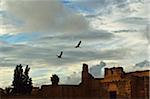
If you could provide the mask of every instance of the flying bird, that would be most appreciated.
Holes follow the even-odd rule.
[[[58,58],[62,58],[63,51],[61,51],[60,55],[57,55]]]
[[[79,41],[79,43],[74,47],[76,48],[80,47],[81,43],[81,41]]]

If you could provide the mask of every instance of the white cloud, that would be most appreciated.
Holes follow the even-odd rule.
[[[100,60],[104,60],[109,66],[116,66],[116,64],[122,64],[126,69],[131,68],[132,71],[134,68],[130,67],[129,68],[130,64],[137,63],[137,61],[145,60],[149,57],[148,52],[148,43],[149,35],[148,33],[149,25],[147,25],[148,18],[147,17],[146,8],[144,7],[145,3],[136,1],[123,0],[119,1],[110,1],[106,0],[102,1],[96,0],[89,2],[93,2],[93,4],[88,2],[85,0],[84,2],[78,1],[79,5],[78,4],[79,9],[81,5],[89,8],[84,10],[92,9],[89,11],[88,15],[83,12],[78,13],[75,11],[69,9],[60,2],[55,0],[43,0],[45,1],[37,0],[24,0],[18,1],[14,0],[5,2],[4,12],[8,12],[6,16],[0,17],[5,21],[2,23],[0,38],[0,66],[5,72],[5,68],[14,68],[18,64],[29,65],[31,69],[30,73],[33,78],[34,85],[48,84],[50,83],[49,78],[51,74],[55,73],[59,75],[61,79],[61,83],[64,83],[70,81],[70,83],[77,83],[80,79],[80,74],[83,62],[89,64],[89,68],[96,65]],[[56,56],[62,49],[64,51],[63,58],[58,60]],[[75,49],[74,47],[78,42],[78,41],[82,39],[81,48]],[[8,81],[11,81],[7,79],[0,86],[7,84],[8,86]],[[11,34],[5,35],[3,35],[8,33],[14,33],[13,35],[9,36]],[[35,33],[37,35],[32,35],[31,31]],[[11,19],[10,15],[11,16],[16,19]],[[29,32],[27,36],[25,32]],[[89,12],[95,10],[96,12]],[[118,33],[114,32],[118,30]],[[0,74],[4,73],[0,71]],[[21,24],[18,26],[16,25]]]
[[[17,28],[17,32],[48,32],[49,34],[50,30],[52,32],[68,32],[66,33],[75,32],[81,32],[87,29],[88,29],[88,25],[87,21],[81,16],[82,15],[76,14],[66,8],[57,0],[43,0],[45,1],[37,0],[28,0],[30,1],[22,0],[18,1],[14,0],[10,1],[5,1],[6,11],[14,16],[18,19],[23,21],[24,23],[22,27],[21,28]]]

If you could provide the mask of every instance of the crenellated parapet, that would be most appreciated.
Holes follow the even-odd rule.
[[[115,67],[111,68],[105,68],[105,72],[104,77],[105,80],[113,80],[111,81],[115,80],[114,81],[122,79],[124,76],[125,72],[124,72],[122,67]]]

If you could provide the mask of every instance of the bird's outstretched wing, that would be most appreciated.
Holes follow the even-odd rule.
[[[80,46],[81,42],[82,41],[79,41],[78,46]]]
[[[63,53],[63,51],[61,51],[60,56],[61,57]]]
[[[58,58],[61,58],[63,53],[63,51],[61,51],[60,55],[57,55]]]
[[[80,47],[81,43],[81,41],[78,41],[80,42],[77,44],[78,45],[74,47],[76,48]]]

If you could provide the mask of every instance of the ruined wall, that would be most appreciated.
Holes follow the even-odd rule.
[[[138,71],[126,73],[126,76],[136,76],[141,77],[145,76],[149,77],[150,75],[150,70],[147,70],[143,71]]]
[[[150,71],[148,70],[144,70],[146,71],[139,71],[126,73],[125,76],[126,78],[130,78],[132,80],[131,84],[132,92],[132,98],[135,98],[140,99],[141,98],[148,99],[149,95],[149,83]]]
[[[132,98],[143,99],[144,98],[145,99],[149,99],[149,77],[134,77],[134,79],[132,79],[132,87],[131,85],[132,89]]]
[[[130,80],[126,79],[118,81],[114,81],[104,82],[102,83],[105,88],[106,91],[107,89],[107,95],[106,93],[107,97],[108,99],[109,97],[111,92],[116,92],[116,95],[118,99],[122,98],[126,98],[130,99],[131,97],[131,87]]]
[[[60,99],[58,98],[65,99],[63,98],[68,99],[74,99],[78,98],[76,99],[83,98],[90,98],[92,99],[91,94],[91,90],[90,92],[89,87],[85,86],[80,85],[82,86],[77,85],[79,86],[71,86],[63,85],[59,85],[57,86],[49,86],[43,87],[41,91],[43,94],[43,96],[50,98],[56,98]],[[93,95],[95,98],[93,99],[96,99],[96,97],[95,94]],[[98,95],[97,93],[96,95]]]
[[[43,85],[41,88],[41,89],[33,87],[35,88],[32,90],[32,94],[28,96],[29,95],[23,96],[24,95],[16,96],[10,96],[12,95],[6,96],[6,95],[1,98],[4,99],[26,99],[30,98],[35,99],[33,98],[44,99],[42,98],[47,99],[110,99],[111,94],[114,93],[116,94],[116,98],[119,99],[148,99],[149,97],[149,80],[150,74],[149,76],[149,71],[142,71],[126,73],[124,72],[122,67],[106,68],[105,69],[105,73],[104,78],[94,78],[88,71],[88,65],[84,64],[83,63],[82,79],[81,83],[78,85]]]
[[[115,67],[111,68],[105,68],[105,72],[104,76],[105,82],[106,80],[109,81],[117,81],[123,78],[124,76],[124,72],[122,67]]]
[[[102,98],[109,99],[110,97],[110,93],[112,92],[116,92],[116,96],[118,99],[123,98],[131,99],[136,98],[143,98],[148,99],[149,87],[149,77],[145,77],[148,76],[149,72],[146,71],[140,72],[135,73],[137,72],[126,73],[124,72],[122,67],[106,68],[105,70],[105,74],[103,79],[95,79],[88,71],[88,67],[85,63],[83,66],[82,77],[82,81],[80,85],[74,86],[68,86],[60,85],[53,87],[55,86],[46,86],[42,88],[43,96],[52,97],[59,97],[63,98],[72,99],[82,97],[86,98],[87,97],[93,99],[91,98],[98,99]]]
[[[45,85],[41,87],[41,91],[43,94],[43,96],[48,97],[55,98],[59,98],[64,99],[62,98],[69,99],[79,99],[83,98],[88,99],[88,98],[93,99],[100,99],[100,98],[102,94],[99,93],[104,92],[102,89],[101,85],[100,84],[99,80],[95,80],[93,76],[88,72],[88,66],[85,64],[83,64],[82,78],[82,82],[78,85],[54,85],[56,86],[52,85]]]
[[[148,97],[149,93],[148,95],[149,89],[149,71],[142,71],[127,73],[124,72],[122,67],[116,67],[112,68],[105,68],[105,72],[104,79],[101,79],[100,82],[105,86],[108,93],[108,97],[109,97],[109,93],[112,92],[116,92],[117,96],[117,98],[126,98],[130,99],[134,98],[138,99],[136,98],[143,98],[148,99],[145,97]]]

